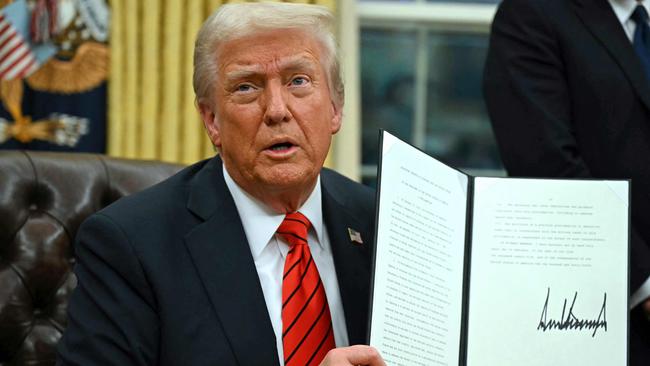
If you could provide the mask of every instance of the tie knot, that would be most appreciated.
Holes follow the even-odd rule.
[[[632,19],[637,25],[641,23],[647,23],[649,17],[647,12],[644,6],[642,5],[637,5],[634,11],[631,16]]]
[[[309,220],[304,215],[299,212],[287,214],[277,230],[277,233],[292,246],[300,244],[307,244],[307,234],[311,224]]]

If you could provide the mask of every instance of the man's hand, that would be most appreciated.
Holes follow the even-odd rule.
[[[320,366],[349,366],[353,365],[376,366],[386,366],[386,365],[379,353],[375,348],[363,345],[356,345],[354,346],[337,348],[329,351]]]

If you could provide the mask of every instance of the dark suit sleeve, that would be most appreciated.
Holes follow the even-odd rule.
[[[571,96],[561,48],[568,45],[560,45],[551,18],[553,13],[542,9],[545,0],[504,0],[497,11],[492,26],[489,49],[484,72],[483,88],[488,111],[499,147],[502,159],[509,174],[515,176],[542,177],[590,177],[591,173],[581,156],[573,131],[571,117]],[[633,229],[631,251],[631,291],[635,290],[650,276],[650,248]]]
[[[155,300],[136,254],[124,233],[109,217],[99,214],[93,216],[82,225],[78,233],[75,247],[77,262],[75,268],[78,284],[70,300],[68,311],[68,326],[58,347],[58,365],[153,365],[157,363],[159,333]]]
[[[505,0],[499,8],[493,22],[490,43],[484,74],[484,92],[488,110],[504,163],[509,173],[515,176],[554,176],[587,177],[591,174],[579,154],[571,125],[570,98],[564,67],[558,42],[548,21],[549,15],[540,14],[536,1],[511,1]]]

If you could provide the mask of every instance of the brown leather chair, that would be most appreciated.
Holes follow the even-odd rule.
[[[71,271],[74,263],[73,241],[78,228],[85,218],[121,197],[143,189],[166,178],[179,170],[181,166],[158,162],[117,159],[94,154],[52,153],[17,151],[0,151],[0,366],[17,365],[52,365],[55,361],[55,347],[66,325],[66,309],[69,296],[76,283],[76,278]]]

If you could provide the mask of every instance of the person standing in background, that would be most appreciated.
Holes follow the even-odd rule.
[[[503,0],[493,21],[489,49],[484,74],[484,91],[487,107],[505,167],[511,176],[631,179],[631,214],[630,323],[630,366],[650,365],[650,170],[650,27],[648,17],[650,6],[647,1],[620,0]]]

